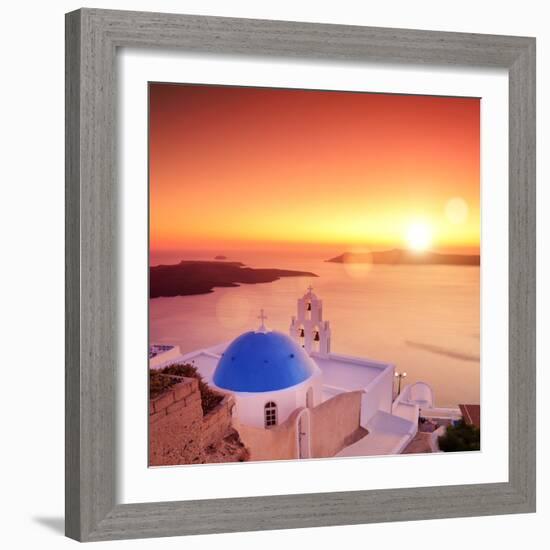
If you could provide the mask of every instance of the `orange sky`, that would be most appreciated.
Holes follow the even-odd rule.
[[[478,99],[229,87],[150,84],[150,250],[242,248],[264,246],[328,245],[345,248],[364,245],[374,247],[404,246],[412,228],[421,225],[430,235],[430,248],[475,250],[479,247],[480,103]]]

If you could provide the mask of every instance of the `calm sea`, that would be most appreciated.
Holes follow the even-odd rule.
[[[323,258],[305,258],[266,254],[228,254],[228,260],[240,261],[252,267],[283,268],[314,272],[318,277],[292,277],[265,284],[245,285],[235,288],[217,288],[210,294],[150,300],[150,342],[176,343],[186,352],[232,339],[245,331],[257,328],[259,311],[263,308],[268,317],[267,326],[287,333],[291,316],[295,314],[297,298],[312,284],[315,292],[323,301],[323,317],[331,322],[333,351],[393,363],[398,371],[407,373],[406,384],[421,380],[434,387],[437,406],[455,406],[459,403],[479,403],[480,373],[480,271],[478,267],[446,266],[429,266],[345,265],[325,262]],[[206,259],[195,255],[186,254],[175,257],[151,257],[151,264],[176,263],[181,259]]]

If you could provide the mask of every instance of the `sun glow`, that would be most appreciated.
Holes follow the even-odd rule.
[[[433,231],[430,225],[424,222],[416,222],[409,225],[406,230],[405,239],[407,243],[407,247],[411,250],[418,252],[422,252],[428,249],[432,243],[433,239]]]
[[[154,251],[201,250],[255,250],[291,251],[334,255],[363,246],[376,251],[400,248],[417,251],[471,248],[474,253],[479,245],[480,225],[479,204],[480,136],[479,125],[480,99],[474,98],[439,97],[223,86],[181,85],[153,83],[149,91],[150,250]],[[349,270],[362,275],[355,263]]]

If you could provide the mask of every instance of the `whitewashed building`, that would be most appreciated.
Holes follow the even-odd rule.
[[[339,456],[400,453],[417,432],[420,406],[433,407],[433,396],[430,390],[422,394],[422,403],[417,403],[409,397],[415,393],[407,390],[407,399],[393,400],[395,366],[373,360],[334,353],[331,349],[331,325],[323,316],[323,304],[311,287],[297,302],[297,313],[291,317],[289,334],[268,329],[263,309],[260,315],[260,326],[256,329],[243,333],[232,341],[174,357],[173,352],[166,362],[157,355],[153,369],[176,363],[192,363],[207,383],[214,388],[234,394],[236,402],[235,416],[239,423],[251,427],[268,429],[284,422],[298,409],[310,409],[342,393],[361,391],[360,424],[369,432],[369,436],[339,452]]]

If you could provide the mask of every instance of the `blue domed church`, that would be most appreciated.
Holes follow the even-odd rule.
[[[232,341],[222,354],[212,377],[213,385],[223,391],[233,392],[237,399],[237,406],[240,422],[251,426],[268,427],[285,421],[297,407],[311,407],[321,400],[322,388],[322,372],[300,343],[282,332],[268,330],[265,325],[265,316],[262,310],[260,317],[262,323],[257,330],[246,332]]]

